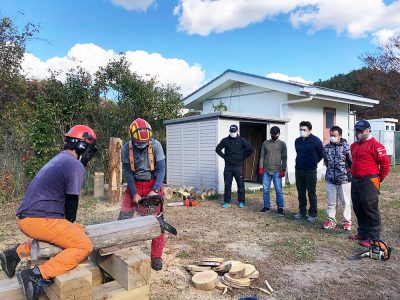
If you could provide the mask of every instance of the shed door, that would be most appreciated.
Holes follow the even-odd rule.
[[[329,132],[331,127],[335,125],[336,123],[336,109],[332,108],[324,108],[323,111],[324,116],[323,117],[324,126],[323,133],[323,143],[324,145],[329,143],[330,141],[330,134]]]

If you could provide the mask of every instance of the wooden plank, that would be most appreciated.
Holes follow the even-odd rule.
[[[49,300],[73,300],[77,299],[84,300],[92,300],[92,272],[86,269],[86,267],[78,267],[62,275],[58,276],[54,279],[54,283],[48,286],[47,291],[47,295],[49,298]]]
[[[103,198],[104,196],[104,173],[102,172],[95,172],[94,175],[94,197],[97,198]]]
[[[86,226],[85,229],[94,246],[94,249],[98,249],[131,242],[150,240],[160,235],[161,231],[158,220],[153,216],[143,216],[145,217],[140,217],[117,221],[98,224]],[[31,255],[34,260],[52,257],[61,251],[62,249],[56,246],[46,242],[34,240],[32,244]]]
[[[97,265],[95,262],[90,259],[86,262],[88,262],[88,264],[86,267],[86,269],[90,271],[92,274],[92,287],[95,287],[100,285],[103,284],[103,274],[101,270]]]
[[[142,287],[130,290],[124,289],[117,281],[113,281],[94,288],[93,291],[93,300],[148,300],[150,296],[150,285],[146,285]]]
[[[96,256],[97,264],[123,287],[128,290],[135,289],[149,284],[151,275],[151,262],[150,257],[137,249],[122,251],[106,257]]]
[[[0,280],[0,299],[24,300],[22,289],[20,286],[16,277],[9,279]]]

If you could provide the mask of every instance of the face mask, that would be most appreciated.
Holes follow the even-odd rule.
[[[279,136],[279,134],[275,135],[271,135],[271,139],[274,141],[278,140]]]
[[[98,151],[98,149],[96,145],[96,140],[93,140],[87,147],[84,152],[80,155],[79,159],[83,165],[84,166],[86,167],[88,163]]]
[[[330,142],[335,143],[337,143],[338,142],[338,138],[334,136],[331,136],[330,138]]]
[[[310,132],[300,131],[300,136],[304,138],[309,136]]]
[[[143,149],[149,144],[147,142],[143,143],[139,143],[135,142],[135,146],[139,149]]]
[[[231,132],[229,133],[230,137],[235,138],[237,137],[238,133],[236,132]]]
[[[369,134],[358,133],[357,135],[357,139],[360,141],[366,140],[368,138]]]

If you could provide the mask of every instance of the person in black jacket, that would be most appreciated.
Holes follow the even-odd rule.
[[[225,184],[224,199],[224,203],[223,207],[226,208],[230,206],[231,198],[231,191],[233,176],[237,183],[238,191],[237,189],[238,195],[239,207],[243,208],[245,204],[245,196],[244,179],[242,169],[242,165],[245,159],[251,155],[253,151],[253,149],[246,139],[243,138],[238,135],[238,127],[231,124],[228,137],[223,138],[216,148],[216,153],[225,160],[224,179]],[[225,148],[225,153],[221,151]]]
[[[295,140],[295,147],[297,155],[296,158],[295,174],[296,180],[296,187],[298,192],[299,208],[299,213],[293,216],[296,219],[306,218],[306,213],[307,203],[306,192],[308,192],[309,202],[310,204],[308,222],[313,223],[316,221],[317,213],[317,197],[316,193],[317,171],[317,165],[324,158],[323,145],[320,139],[311,133],[312,127],[311,123],[307,121],[302,121],[300,124],[300,137]]]

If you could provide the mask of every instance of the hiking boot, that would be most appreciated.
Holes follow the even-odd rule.
[[[49,280],[44,280],[39,270],[36,266],[34,269],[28,269],[24,270],[17,274],[17,278],[21,286],[22,286],[23,294],[26,300],[34,300],[39,299],[40,296],[45,294],[45,289],[47,285],[52,282]]]
[[[151,261],[151,265],[152,269],[156,271],[160,271],[162,269],[163,265],[162,259],[160,258],[153,258]]]
[[[316,221],[316,217],[310,216],[307,218],[307,221],[310,223],[314,223]]]
[[[358,243],[360,246],[369,248],[371,246],[369,242],[369,240],[360,240]]]
[[[223,204],[223,208],[227,208],[231,206],[231,204],[227,202],[226,202]]]
[[[351,234],[353,235],[349,235],[349,239],[354,241],[359,240],[363,240],[365,239],[361,236],[357,234]]]
[[[294,219],[299,220],[303,218],[306,218],[306,215],[299,213],[294,215],[293,216]]]
[[[284,216],[284,212],[283,208],[278,208],[277,215],[280,217],[284,217],[285,215]]]
[[[328,220],[323,224],[322,228],[325,229],[332,229],[336,227],[336,225],[332,220]]]
[[[270,212],[270,208],[263,207],[260,211],[260,212],[265,213],[266,213]]]
[[[17,247],[17,246],[11,249],[8,249],[4,251],[0,254],[0,260],[1,266],[4,271],[9,278],[10,278],[14,277],[16,268],[19,262],[21,261],[16,251]]]
[[[241,202],[238,204],[239,209],[240,208],[244,208],[245,207],[245,203]]]
[[[347,222],[346,221],[343,225],[343,229],[347,231],[350,231],[351,229],[351,223]]]

